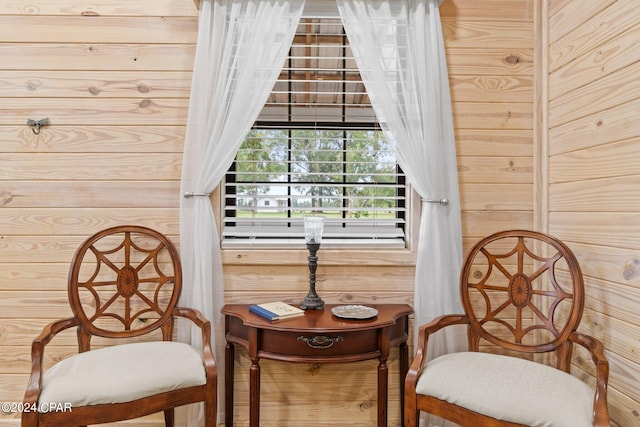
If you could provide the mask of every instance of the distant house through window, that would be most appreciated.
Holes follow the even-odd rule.
[[[340,19],[303,18],[299,26],[288,58],[269,98],[253,128],[248,134],[226,176],[224,189],[223,246],[244,245],[248,239],[268,245],[297,241],[302,235],[303,215],[318,214],[326,217],[323,244],[405,247],[406,185],[404,176],[396,162],[395,149],[379,126],[352,55]]]

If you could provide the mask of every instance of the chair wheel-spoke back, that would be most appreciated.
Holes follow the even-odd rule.
[[[460,276],[460,294],[464,313],[442,316],[420,327],[416,355],[405,381],[405,420],[408,427],[415,427],[421,410],[465,426],[537,426],[548,425],[572,427],[585,426],[609,426],[607,399],[608,366],[602,343],[593,337],[577,332],[584,306],[584,282],[578,261],[567,245],[552,236],[528,230],[512,230],[495,233],[478,242],[467,255]],[[467,325],[469,351],[448,354],[429,360],[427,346],[430,335],[450,325]],[[584,347],[595,365],[595,390],[570,373],[574,343]]]
[[[77,250],[71,262],[68,284],[68,295],[73,317],[51,322],[32,343],[32,368],[24,399],[24,403],[39,410],[22,413],[23,427],[50,426],[80,426],[126,420],[164,411],[165,425],[174,426],[174,407],[200,402],[204,403],[205,426],[216,426],[217,372],[210,341],[211,324],[195,309],[176,307],[182,287],[181,265],[177,250],[165,236],[154,230],[139,226],[118,226],[101,231],[88,238]],[[76,328],[79,352],[44,369],[44,347],[58,334],[70,328]],[[173,340],[176,318],[185,318],[201,330],[202,350]],[[92,337],[101,337],[100,348],[92,348]]]

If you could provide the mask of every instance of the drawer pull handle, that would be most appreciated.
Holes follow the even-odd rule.
[[[341,336],[331,337],[319,335],[319,336],[308,337],[300,336],[298,338],[299,341],[304,342],[310,347],[316,349],[326,349],[332,347],[335,343],[343,341],[343,339]]]

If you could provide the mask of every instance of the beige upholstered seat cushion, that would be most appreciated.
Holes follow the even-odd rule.
[[[513,357],[473,352],[462,352],[441,356],[429,362],[418,381],[416,389],[418,395],[429,395],[492,417],[497,419],[519,423],[529,426],[552,427],[583,427],[592,426],[592,419],[594,392],[587,384],[569,374],[549,366]]]
[[[45,372],[39,402],[69,403],[74,407],[101,404],[122,403],[176,389],[205,384],[206,380],[205,372],[200,352],[188,344],[176,342],[148,342],[142,343],[118,345],[77,354],[58,363]]]

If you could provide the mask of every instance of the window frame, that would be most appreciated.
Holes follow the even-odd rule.
[[[284,248],[299,244],[297,239],[280,238],[276,240],[265,238],[258,239],[242,238],[230,240],[224,238],[223,233],[225,228],[226,208],[229,204],[236,201],[224,198],[221,202],[219,220],[219,229],[222,247],[224,249],[241,249],[245,247],[258,248]],[[410,194],[412,192],[404,174],[396,172],[396,176],[404,187],[399,186],[399,193],[394,197],[398,205],[394,210],[396,214],[400,211],[405,210],[405,212],[400,214],[400,220],[404,222],[402,226],[403,232],[403,239],[395,239],[396,243],[402,241],[402,247],[396,246],[381,247],[380,249],[390,249],[394,250],[411,248],[412,242],[411,234],[413,218],[415,218],[414,208],[409,208],[411,199]],[[288,121],[290,122],[264,121],[256,121],[255,129],[260,129],[265,122],[269,128],[277,128],[282,130],[325,128],[325,123]],[[339,239],[323,239],[323,247],[350,248],[367,249],[373,246],[378,246],[372,238],[368,238],[361,241],[353,241],[349,244]],[[354,122],[344,121],[345,115],[343,106],[343,121],[337,123],[331,122],[332,128],[338,130],[336,124],[340,123],[339,130],[347,132],[349,128],[366,128],[370,130],[379,129],[379,122]],[[337,47],[343,51],[343,56],[341,60],[343,64],[343,70],[347,68],[345,64],[348,58],[345,53],[349,45],[344,43]],[[221,185],[222,195],[226,196],[229,173],[227,173]],[[289,70],[294,69],[291,62],[287,62],[283,68]],[[343,29],[341,36],[346,42],[346,36]],[[234,172],[235,160],[229,171]],[[343,87],[348,78],[343,77],[342,81]],[[290,199],[288,203],[288,210],[292,209]],[[401,171],[396,160],[396,171]],[[289,74],[288,83],[292,82],[291,74]],[[289,85],[288,93],[292,93],[291,85]],[[289,139],[289,149],[291,149],[291,143]],[[295,185],[288,181],[289,186]],[[292,120],[290,112],[288,118]]]

